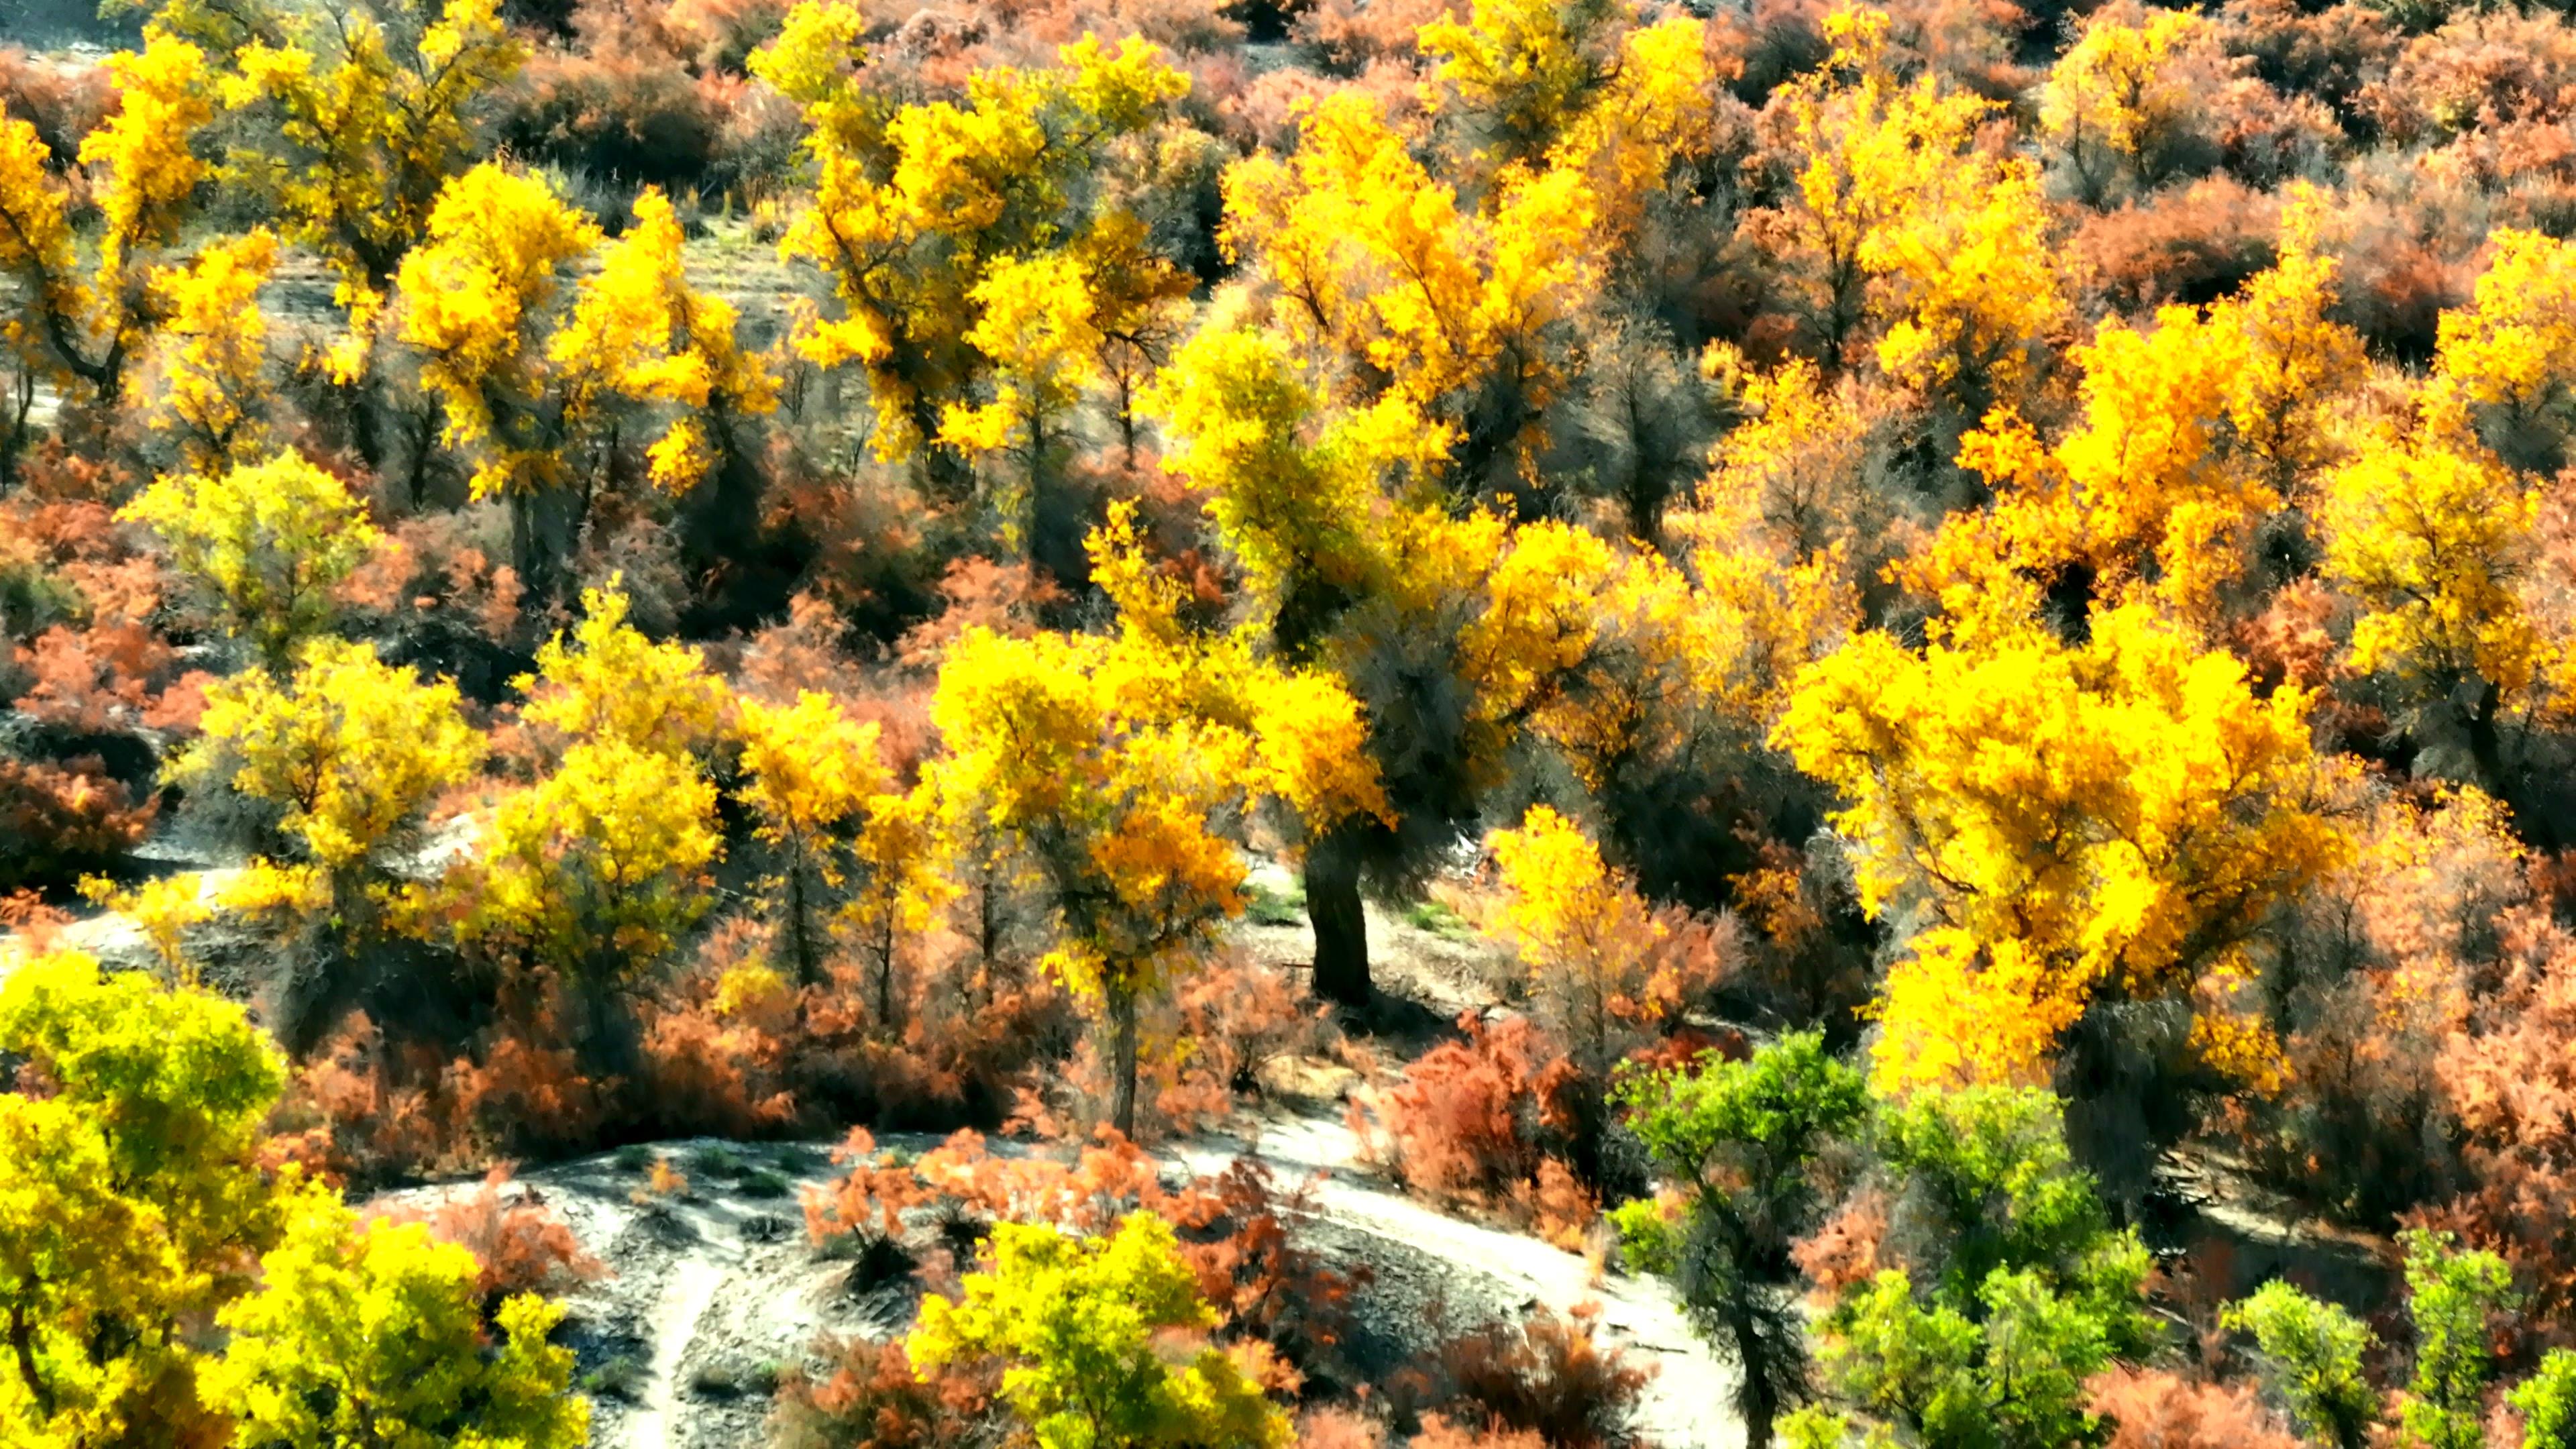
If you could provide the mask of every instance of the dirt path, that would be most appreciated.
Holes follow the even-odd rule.
[[[653,1352],[641,1402],[625,1420],[620,1437],[627,1449],[678,1449],[683,1442],[678,1432],[682,1362],[730,1269],[712,1255],[688,1254],[675,1260],[647,1328]]]
[[[1355,1134],[1338,1120],[1282,1114],[1262,1121],[1256,1137],[1214,1134],[1172,1145],[1162,1155],[1198,1174],[1217,1173],[1239,1155],[1256,1156],[1288,1180],[1314,1178],[1314,1201],[1324,1221],[1394,1242],[1505,1286],[1521,1303],[1563,1314],[1588,1301],[1601,1306],[1596,1332],[1657,1368],[1641,1405],[1640,1428],[1661,1449],[1734,1449],[1744,1443],[1744,1428],[1729,1402],[1735,1380],[1733,1370],[1714,1357],[1662,1283],[1611,1274],[1596,1283],[1585,1260],[1526,1236],[1450,1217],[1397,1192],[1362,1168]]]

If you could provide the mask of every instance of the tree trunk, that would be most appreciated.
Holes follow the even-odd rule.
[[[1132,1141],[1134,1136],[1138,1067],[1138,1004],[1134,990],[1112,987],[1106,993],[1113,1034],[1113,1069],[1114,1073],[1113,1124],[1120,1133]]]
[[[1303,863],[1303,881],[1314,938],[1312,989],[1317,997],[1347,1006],[1365,1006],[1372,997],[1373,987],[1360,885],[1361,869],[1359,827],[1347,823],[1328,832],[1310,844]]]
[[[1755,1290],[1738,1278],[1728,1309],[1743,1376],[1738,1402],[1745,1422],[1747,1449],[1768,1449],[1781,1405],[1768,1358],[1771,1345],[1745,1295]]]

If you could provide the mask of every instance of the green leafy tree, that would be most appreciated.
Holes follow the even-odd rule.
[[[2142,1355],[2154,1341],[2142,1294],[2151,1260],[2133,1231],[2115,1230],[2089,1175],[2074,1166],[2065,1146],[2060,1108],[2053,1095],[2038,1089],[1980,1087],[1951,1092],[1924,1091],[1882,1113],[1877,1149],[1897,1185],[1901,1230],[1891,1238],[1930,1245],[1850,1292],[1826,1317],[1824,1363],[1842,1392],[1932,1444],[1970,1449],[2048,1449],[2089,1440],[2098,1428],[2082,1383],[2112,1360]]]
[[[1203,1335],[1219,1318],[1199,1295],[1196,1273],[1181,1259],[1170,1224],[1141,1211],[1124,1218],[1113,1233],[1089,1239],[1072,1237],[1050,1225],[997,1224],[985,1267],[964,1277],[961,1298],[928,1297],[906,1349],[913,1363],[926,1371],[964,1360],[993,1359],[1004,1363],[1003,1395],[1044,1449],[1145,1449],[1150,1446],[1190,1446],[1194,1449],[1280,1449],[1293,1438],[1287,1420],[1227,1354],[1200,1338],[1195,1347],[1172,1351],[1162,1342],[1174,1333]]]
[[[206,1376],[207,1396],[238,1420],[236,1443],[251,1449],[569,1449],[588,1443],[590,1404],[568,1392],[574,1354],[546,1341],[563,1310],[535,1294],[512,1295],[496,1311],[499,1342],[492,1343],[481,1313],[480,1266],[467,1249],[432,1239],[425,1224],[377,1220],[363,1226],[334,1196],[318,1190],[305,1193],[284,1242],[264,1256],[262,1288],[224,1307],[219,1319],[233,1337]]]
[[[2417,1367],[2401,1417],[2408,1435],[2429,1449],[2483,1449],[2484,1392],[2494,1373],[2494,1357],[2489,1331],[2490,1316],[2512,1310],[2516,1301],[2509,1267],[2497,1254],[2483,1250],[2455,1251],[2453,1235],[2414,1228],[2403,1235],[2410,1312],[2417,1338]]]
[[[2289,1284],[2278,1280],[2264,1284],[2254,1295],[2229,1306],[2221,1318],[2225,1326],[2254,1335],[2265,1377],[2288,1405],[2304,1433],[2342,1449],[2362,1449],[2378,1416],[2379,1400],[2363,1373],[2362,1360],[2372,1341],[2368,1328],[2343,1309],[2316,1299]]]
[[[1629,1202],[1611,1216],[1633,1264],[1670,1279],[1702,1333],[1742,1366],[1737,1398],[1752,1449],[1770,1444],[1776,1416],[1811,1393],[1804,1321],[1792,1297],[1797,1278],[1789,1248],[1816,1208],[1810,1170],[1824,1147],[1862,1122],[1869,1104],[1861,1075],[1827,1055],[1820,1034],[1787,1036],[1741,1063],[1708,1056],[1694,1069],[1627,1076],[1614,1092],[1628,1125],[1684,1195],[1679,1205],[1650,1200]]]
[[[2508,1402],[2523,1420],[2522,1449],[2567,1449],[2576,1443],[2576,1351],[2555,1348],[2544,1357],[2537,1371],[2508,1394]]]
[[[274,1183],[256,1162],[259,1128],[285,1084],[282,1058],[239,1007],[201,991],[169,988],[140,973],[105,976],[90,957],[60,953],[18,963],[0,988],[0,1059],[22,1060],[50,1092],[0,1092],[0,1409],[0,1443],[56,1449],[111,1445],[203,1442],[214,1427],[195,1390],[200,1357],[194,1330],[244,1282],[249,1256],[276,1239],[280,1226]]]

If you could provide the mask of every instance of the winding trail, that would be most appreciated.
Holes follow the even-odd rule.
[[[729,1274],[728,1264],[698,1252],[681,1256],[664,1286],[653,1321],[650,1373],[641,1402],[625,1422],[621,1437],[628,1449],[679,1449],[677,1402],[680,1394],[680,1366],[701,1322]]]
[[[1218,1173],[1240,1155],[1267,1163],[1285,1179],[1312,1178],[1319,1217],[1332,1224],[1378,1236],[1496,1281],[1559,1315],[1589,1301],[1602,1309],[1595,1328],[1604,1341],[1626,1348],[1658,1370],[1641,1397],[1639,1427],[1659,1449],[1737,1449],[1745,1443],[1744,1427],[1731,1402],[1736,1373],[1693,1331],[1668,1289],[1658,1281],[1610,1275],[1595,1283],[1586,1260],[1533,1238],[1450,1217],[1399,1193],[1364,1168],[1355,1135],[1341,1122],[1303,1115],[1267,1118],[1256,1137],[1211,1133],[1164,1146],[1162,1156],[1196,1174]]]

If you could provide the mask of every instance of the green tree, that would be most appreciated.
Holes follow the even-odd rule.
[[[569,1449],[588,1443],[590,1404],[568,1392],[574,1354],[546,1341],[563,1310],[535,1294],[512,1295],[496,1311],[497,1345],[482,1319],[479,1264],[467,1249],[432,1239],[425,1224],[376,1220],[363,1226],[335,1196],[317,1189],[303,1194],[284,1242],[263,1256],[261,1289],[227,1305],[218,1317],[233,1337],[206,1376],[207,1398],[238,1420],[235,1443],[249,1449]]]
[[[1825,1319],[1824,1363],[1841,1391],[1933,1444],[1968,1449],[2049,1449],[2086,1440],[2096,1429],[2082,1382],[2114,1359],[2144,1354],[2154,1337],[2142,1300],[2150,1258],[2132,1230],[2115,1230],[2090,1178],[2068,1156],[2058,1101],[2038,1088],[1973,1088],[1949,1093],[1924,1091],[1882,1113],[1877,1136],[1882,1165],[1898,1187],[1899,1229],[1890,1239],[1928,1245],[1849,1293]]]
[[[2416,1370],[2401,1417],[2408,1435],[2428,1449],[2483,1449],[2484,1394],[2495,1368],[2488,1322],[2492,1315],[2510,1311],[2515,1304],[2510,1268],[2498,1255],[2485,1250],[2455,1251],[2452,1234],[2418,1229],[2403,1234],[2410,1312],[2417,1339]]]
[[[1181,1259],[1171,1226],[1150,1213],[1125,1217],[1111,1235],[1077,1239],[1050,1225],[996,1224],[985,1267],[964,1277],[959,1300],[929,1296],[906,1347],[913,1364],[928,1370],[963,1360],[994,1359],[1006,1365],[1002,1395],[1028,1424],[1041,1449],[1179,1449],[1280,1449],[1293,1438],[1286,1418],[1226,1353],[1199,1337],[1194,1348],[1170,1349],[1161,1341],[1174,1332],[1201,1336],[1220,1320],[1199,1295],[1196,1273]]]
[[[1636,1267],[1670,1278],[1700,1331],[1742,1366],[1737,1398],[1752,1449],[1769,1445],[1775,1418],[1811,1393],[1804,1320],[1795,1303],[1791,1243],[1805,1229],[1817,1203],[1810,1170],[1822,1149],[1862,1121],[1869,1105],[1861,1075],[1827,1055],[1820,1034],[1788,1036],[1741,1063],[1706,1055],[1696,1068],[1626,1076],[1613,1093],[1629,1127],[1685,1195],[1676,1212],[1657,1200],[1634,1200],[1611,1214],[1624,1250]]]
[[[107,977],[89,957],[58,953],[18,963],[0,987],[0,1059],[21,1059],[51,1091],[0,1094],[0,1442],[53,1449],[100,1445],[200,1442],[215,1427],[198,1400],[196,1330],[244,1281],[248,1257],[278,1237],[275,1184],[256,1162],[260,1126],[285,1084],[282,1058],[239,1007],[202,992],[163,986],[141,972]]]
[[[2545,1356],[2536,1372],[2508,1393],[2508,1401],[2523,1420],[2522,1449],[2567,1449],[2576,1443],[2576,1351],[2555,1348]]]
[[[2276,1280],[2227,1308],[2221,1319],[2228,1328],[2253,1333],[2265,1376],[2288,1405],[2304,1433],[2343,1449],[2362,1449],[2378,1416],[2379,1401],[2363,1373],[2362,1360],[2372,1341],[2368,1329],[2343,1308],[2317,1300],[2289,1284]]]

